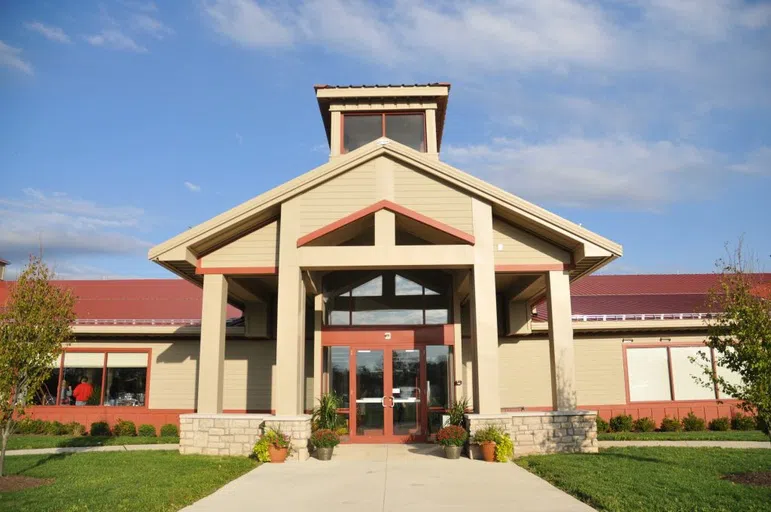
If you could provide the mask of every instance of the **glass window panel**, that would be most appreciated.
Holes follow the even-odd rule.
[[[328,325],[338,325],[336,326],[345,325],[349,325],[350,321],[350,315],[348,311],[330,311],[328,315]]]
[[[425,312],[425,323],[428,325],[445,324],[449,323],[449,311],[446,309],[427,309]]]
[[[626,350],[627,358],[630,397],[630,401],[652,401],[671,400],[667,352],[667,348],[636,348]]]
[[[739,386],[744,382],[740,374],[729,369],[720,364],[721,362],[721,355],[716,351],[717,375],[725,380],[729,384],[736,386]],[[736,398],[726,393],[721,389],[720,389],[721,398]],[[729,346],[728,351],[734,351]]]
[[[419,151],[425,151],[424,126],[424,116],[421,114],[386,114],[386,137]]]
[[[61,405],[99,406],[101,403],[103,368],[71,367],[67,362],[69,354],[65,358],[65,368],[62,382],[61,393],[65,399],[69,389],[72,390],[69,400],[62,401]]]
[[[383,383],[384,357],[383,350],[358,350],[356,356],[356,384],[357,400],[371,398],[381,399],[384,395],[383,390]],[[378,401],[378,406],[381,406]]]
[[[449,406],[451,386],[452,387],[450,367],[451,357],[450,347],[446,346],[426,346],[426,362],[427,390],[428,394],[427,399],[429,407],[441,407],[445,408]]]
[[[392,309],[387,310],[365,311],[353,311],[353,325],[419,325],[423,323],[423,314],[422,310]]]
[[[329,377],[329,390],[341,397],[342,403],[341,408],[347,408],[351,405],[349,396],[350,384],[349,376],[350,370],[349,347],[345,346],[327,347],[327,370]]]
[[[105,354],[102,352],[84,353],[86,352],[67,352],[65,355],[65,365],[69,367],[92,368],[102,368],[104,365],[104,358]]]
[[[352,151],[382,136],[382,115],[378,114],[376,115],[344,115],[344,125],[343,129],[344,151],[347,152]]]
[[[674,395],[677,400],[715,399],[714,386],[705,387],[695,381],[694,375],[704,380],[708,378],[704,373],[700,365],[704,363],[699,355],[700,351],[704,352],[707,356],[709,360],[707,364],[711,366],[710,352],[708,348],[692,347],[671,347],[672,369],[672,373],[674,384]],[[692,363],[689,357],[696,357],[696,362]]]
[[[395,295],[398,296],[423,295],[423,287],[419,284],[404,277],[396,273],[395,278]]]
[[[147,368],[148,354],[143,352],[144,353],[109,353],[107,360],[107,368]]]
[[[355,288],[351,291],[351,295],[355,297],[377,297],[382,296],[383,280],[383,276],[381,275]]]
[[[146,367],[118,367],[108,368],[105,385],[106,390],[104,405],[109,406],[144,406],[146,385],[147,369]],[[146,354],[144,354],[146,363]]]
[[[52,372],[48,378],[43,383],[38,391],[34,395],[32,399],[32,405],[56,405],[56,396],[59,380],[60,368],[56,367]]]

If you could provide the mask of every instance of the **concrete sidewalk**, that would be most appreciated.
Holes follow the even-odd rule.
[[[333,511],[372,511],[415,512],[462,510],[555,512],[562,511],[589,512],[593,509],[514,464],[487,463],[468,459],[446,460],[440,447],[433,445],[342,445],[337,447],[332,461],[324,462],[313,459],[301,463],[266,464],[231,482],[211,495],[183,510],[195,512],[237,510]]]
[[[178,451],[180,445],[176,444],[145,444],[143,445],[125,445],[103,446],[81,447],[63,447],[36,449],[32,449],[10,450],[6,452],[6,456],[36,455],[74,453],[93,452],[140,451]]]
[[[771,442],[732,441],[650,441],[635,440],[631,441],[599,441],[599,448],[622,447],[712,447],[742,449],[748,448],[753,449],[771,449]]]

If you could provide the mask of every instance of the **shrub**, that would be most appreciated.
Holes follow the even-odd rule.
[[[332,448],[336,446],[340,443],[340,438],[333,430],[327,429],[319,429],[311,434],[311,444],[317,448]]]
[[[682,430],[682,423],[678,419],[665,416],[662,420],[660,427],[661,432],[676,432]]]
[[[683,427],[685,431],[702,431],[706,430],[706,424],[705,420],[701,418],[696,416],[693,412],[689,412],[687,416],[682,420]]]
[[[463,446],[468,438],[468,434],[463,427],[456,425],[449,425],[439,430],[437,434],[437,443],[443,446]]]
[[[613,432],[627,432],[632,430],[633,426],[633,420],[632,416],[622,414],[611,418],[609,423],[610,427]]]
[[[17,422],[15,430],[16,434],[33,434],[31,435],[39,434],[45,434],[47,429],[47,422],[43,420],[36,419],[30,418],[25,418]]]
[[[101,422],[95,422],[91,424],[90,432],[89,432],[91,436],[111,436],[111,431],[108,422],[99,421]]]
[[[607,421],[606,421],[601,417],[599,415],[596,417],[596,421],[597,429],[598,433],[605,433],[610,431],[610,427]]]
[[[138,430],[138,437],[156,437],[156,430],[154,426],[149,424],[141,424]]]
[[[495,425],[491,425],[476,432],[474,436],[474,442],[478,444],[489,442],[493,442],[496,444],[495,453],[495,458],[497,462],[506,462],[513,456],[513,443],[509,435]]]
[[[730,418],[726,417],[719,417],[714,419],[709,422],[709,430],[714,431],[729,431],[731,424]]]
[[[653,419],[646,417],[641,417],[633,422],[633,430],[636,432],[652,432],[656,429],[656,425]]]
[[[118,419],[116,423],[113,428],[113,434],[116,436],[137,436],[137,431],[134,422],[126,420]]]
[[[253,453],[259,462],[270,462],[270,458],[268,449],[270,445],[278,448],[288,448],[287,456],[292,453],[291,439],[280,431],[280,429],[274,429],[270,428],[264,433],[256,443],[253,449]]]
[[[163,424],[160,430],[160,437],[179,437],[179,431],[177,426],[173,424]]]
[[[68,433],[68,431],[65,425],[58,421],[54,421],[50,422],[45,422],[45,434],[48,435],[55,436],[64,435]]]
[[[737,430],[741,430],[745,431],[750,430],[754,430],[756,427],[756,423],[754,417],[746,415],[740,413],[736,413],[733,417],[731,421],[731,425],[732,429]]]
[[[759,416],[755,419],[757,419],[756,426],[757,430],[761,431],[767,435],[769,434],[769,427],[767,423]]]

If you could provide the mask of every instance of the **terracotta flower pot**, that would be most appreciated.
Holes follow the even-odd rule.
[[[445,455],[447,459],[459,459],[463,448],[463,446],[453,446],[445,445],[444,448]]]
[[[271,463],[282,463],[286,460],[288,452],[288,448],[280,448],[270,445],[268,449],[269,454]]]
[[[480,443],[480,447],[484,461],[489,462],[495,462],[495,453],[496,443],[492,441],[485,441],[487,442]]]

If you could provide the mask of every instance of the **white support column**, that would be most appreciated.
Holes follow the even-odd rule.
[[[383,209],[375,213],[375,246],[395,246],[395,234],[396,230],[395,223],[395,215],[393,212]]]
[[[298,210],[297,202],[291,200],[281,205],[280,240],[278,279],[277,333],[275,395],[276,400],[274,405],[277,415],[299,415],[303,413],[304,377],[304,359],[305,341],[304,337],[305,319],[305,289],[298,264],[297,242]]]
[[[206,274],[204,278],[201,333],[199,356],[199,367],[197,409],[197,413],[222,413],[223,407],[223,389],[225,346],[226,320],[228,284],[224,275],[214,274]]]
[[[574,345],[571,318],[571,305],[569,275],[567,271],[549,271],[547,275],[547,296],[548,318],[553,404],[554,408],[559,411],[566,411],[575,410],[577,406]]]
[[[501,409],[499,373],[499,356],[493,244],[492,209],[490,205],[475,198],[471,200],[475,241],[471,302],[472,330],[472,342],[475,346],[475,366],[474,370],[475,382],[474,398],[476,411],[481,414],[499,414]]]

